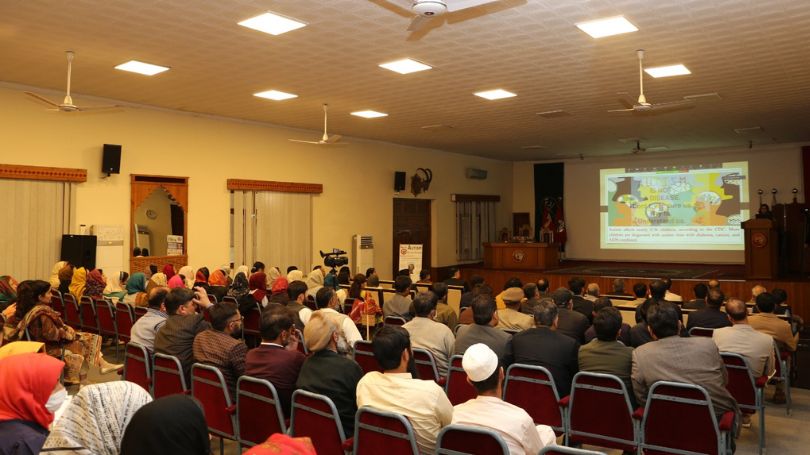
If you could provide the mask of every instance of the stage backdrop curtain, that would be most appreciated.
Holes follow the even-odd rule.
[[[237,265],[245,264],[249,265],[258,260],[264,262],[269,266],[277,266],[284,271],[288,265],[294,265],[304,270],[309,270],[312,254],[312,194],[262,191],[234,191],[232,197],[232,232],[233,262]]]
[[[0,275],[10,275],[19,281],[30,279],[48,279],[51,269],[60,257],[62,235],[69,233],[74,196],[74,184],[65,182],[39,181],[8,179],[0,179],[0,201],[3,201],[4,211],[3,227],[0,231]]]
[[[456,252],[458,261],[478,261],[483,260],[483,243],[495,241],[496,232],[496,224],[495,201],[465,201],[456,203],[456,216],[457,238]]]

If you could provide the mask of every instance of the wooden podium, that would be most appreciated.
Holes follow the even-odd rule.
[[[485,267],[490,268],[517,269],[531,269],[544,270],[558,267],[559,263],[558,243],[484,243],[484,259]]]
[[[741,223],[745,233],[745,273],[746,279],[776,279],[779,271],[778,264],[779,240],[774,222],[769,219],[752,219]]]

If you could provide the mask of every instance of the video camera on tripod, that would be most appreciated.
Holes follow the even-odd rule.
[[[324,265],[331,268],[333,272],[336,267],[341,267],[349,263],[349,258],[344,255],[348,254],[345,251],[335,248],[331,252],[325,253],[321,250],[319,251],[320,255],[323,259]]]

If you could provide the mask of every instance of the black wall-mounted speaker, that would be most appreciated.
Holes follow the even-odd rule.
[[[60,260],[69,262],[77,267],[84,267],[89,271],[95,268],[96,260],[97,237],[93,235],[62,235],[61,250]]]
[[[394,181],[394,192],[404,191],[406,183],[406,172],[396,171]]]
[[[101,172],[108,175],[120,173],[120,166],[122,147],[121,145],[105,144],[103,146],[102,167]]]

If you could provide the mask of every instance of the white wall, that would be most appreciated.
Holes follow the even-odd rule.
[[[376,264],[384,278],[391,274],[393,173],[400,170],[412,175],[418,166],[431,168],[435,176],[429,192],[418,197],[433,200],[432,266],[455,265],[455,213],[450,193],[502,195],[498,210],[498,229],[510,224],[512,165],[508,162],[346,137],[347,147],[322,147],[290,143],[287,138],[317,137],[318,133],[147,108],[127,108],[117,112],[72,114],[48,112],[39,104],[31,101],[15,86],[3,85],[0,90],[0,162],[8,164],[87,168],[89,181],[77,186],[76,218],[77,224],[115,224],[127,227],[130,222],[130,174],[189,176],[189,215],[187,239],[190,264],[195,267],[227,263],[229,258],[229,196],[225,179],[232,178],[323,183],[324,193],[313,198],[313,261],[321,262],[316,250],[338,248],[350,251],[352,234],[358,233],[374,235]],[[121,174],[104,179],[100,172],[103,143],[123,145]],[[469,166],[488,170],[489,178],[483,181],[465,179],[464,170]],[[262,258],[266,263],[275,265],[272,258]],[[127,236],[125,251],[131,250]],[[404,191],[399,197],[413,197]],[[383,119],[378,127],[386,128]]]

